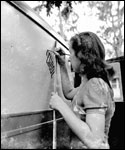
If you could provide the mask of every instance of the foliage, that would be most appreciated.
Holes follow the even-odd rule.
[[[42,7],[45,7],[47,12],[47,15],[51,15],[51,11],[54,6],[58,8],[60,8],[63,2],[67,3],[66,4],[66,5],[65,9],[63,13],[66,15],[67,15],[69,7],[70,8],[72,9],[72,1],[40,1],[38,2],[42,2],[42,4],[34,8],[35,12],[37,10],[41,11]]]
[[[95,8],[96,7],[98,11],[97,14],[96,14],[101,21],[106,22],[100,27],[100,31],[98,31],[100,34],[101,38],[103,38],[106,42],[107,43],[112,46],[115,51],[115,56],[117,57],[121,55],[121,48],[123,44],[124,40],[123,41],[123,36],[122,31],[124,24],[123,15],[124,17],[124,4],[122,7],[121,3],[124,1],[89,1],[89,5],[91,8]]]
[[[68,26],[67,31],[71,31],[73,32],[77,31],[77,27],[76,23],[79,18],[78,14],[77,13],[73,11],[73,3],[82,3],[86,2],[88,3],[88,7],[92,9],[91,10],[96,9],[96,14],[95,14],[98,18],[100,20],[104,23],[103,24],[98,31],[98,33],[103,40],[108,44],[111,45],[115,53],[115,55],[116,57],[121,55],[121,48],[123,44],[124,40],[123,39],[123,35],[122,31],[124,27],[124,18],[123,20],[124,14],[124,5],[122,5],[120,4],[124,2],[122,1],[38,1],[42,4],[38,6],[33,9],[41,11],[42,8],[45,7],[47,12],[47,15],[51,15],[52,14],[51,10],[55,7],[57,7],[59,11],[60,27],[60,33],[62,36],[62,37],[66,38],[64,31],[64,26],[62,22],[65,21],[65,27]],[[63,5],[63,9],[61,11],[60,9]],[[71,17],[72,15],[72,21],[71,19],[70,15]]]

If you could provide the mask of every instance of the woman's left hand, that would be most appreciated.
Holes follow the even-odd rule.
[[[62,98],[61,97],[57,95],[57,93],[52,92],[52,97],[51,95],[50,103],[49,103],[51,108],[54,109],[59,110],[59,106],[60,108],[64,102]]]

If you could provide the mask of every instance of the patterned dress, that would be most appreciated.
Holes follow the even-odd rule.
[[[105,115],[105,132],[104,143],[102,143],[102,148],[106,149],[109,148],[108,141],[108,135],[112,117],[113,117],[115,109],[115,103],[113,100],[113,92],[106,82],[103,79],[99,78],[93,78],[84,83],[82,83],[79,88],[79,89],[72,102],[72,109],[77,116],[78,117],[82,120],[85,121],[86,114],[91,113],[99,113]],[[71,131],[71,149],[87,149],[87,148]]]

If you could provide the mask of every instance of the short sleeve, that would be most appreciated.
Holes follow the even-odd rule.
[[[86,91],[84,95],[83,96],[84,105],[84,109],[86,112],[87,113],[98,113],[105,114],[106,110],[108,106],[107,103],[108,105],[107,92],[108,92],[107,83],[106,83],[101,79],[95,78],[93,78],[89,80],[87,85],[86,86]]]

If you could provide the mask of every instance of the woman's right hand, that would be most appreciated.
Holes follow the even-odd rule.
[[[54,52],[57,58],[58,62],[60,66],[65,66],[65,54],[61,48],[60,48],[55,51]]]

